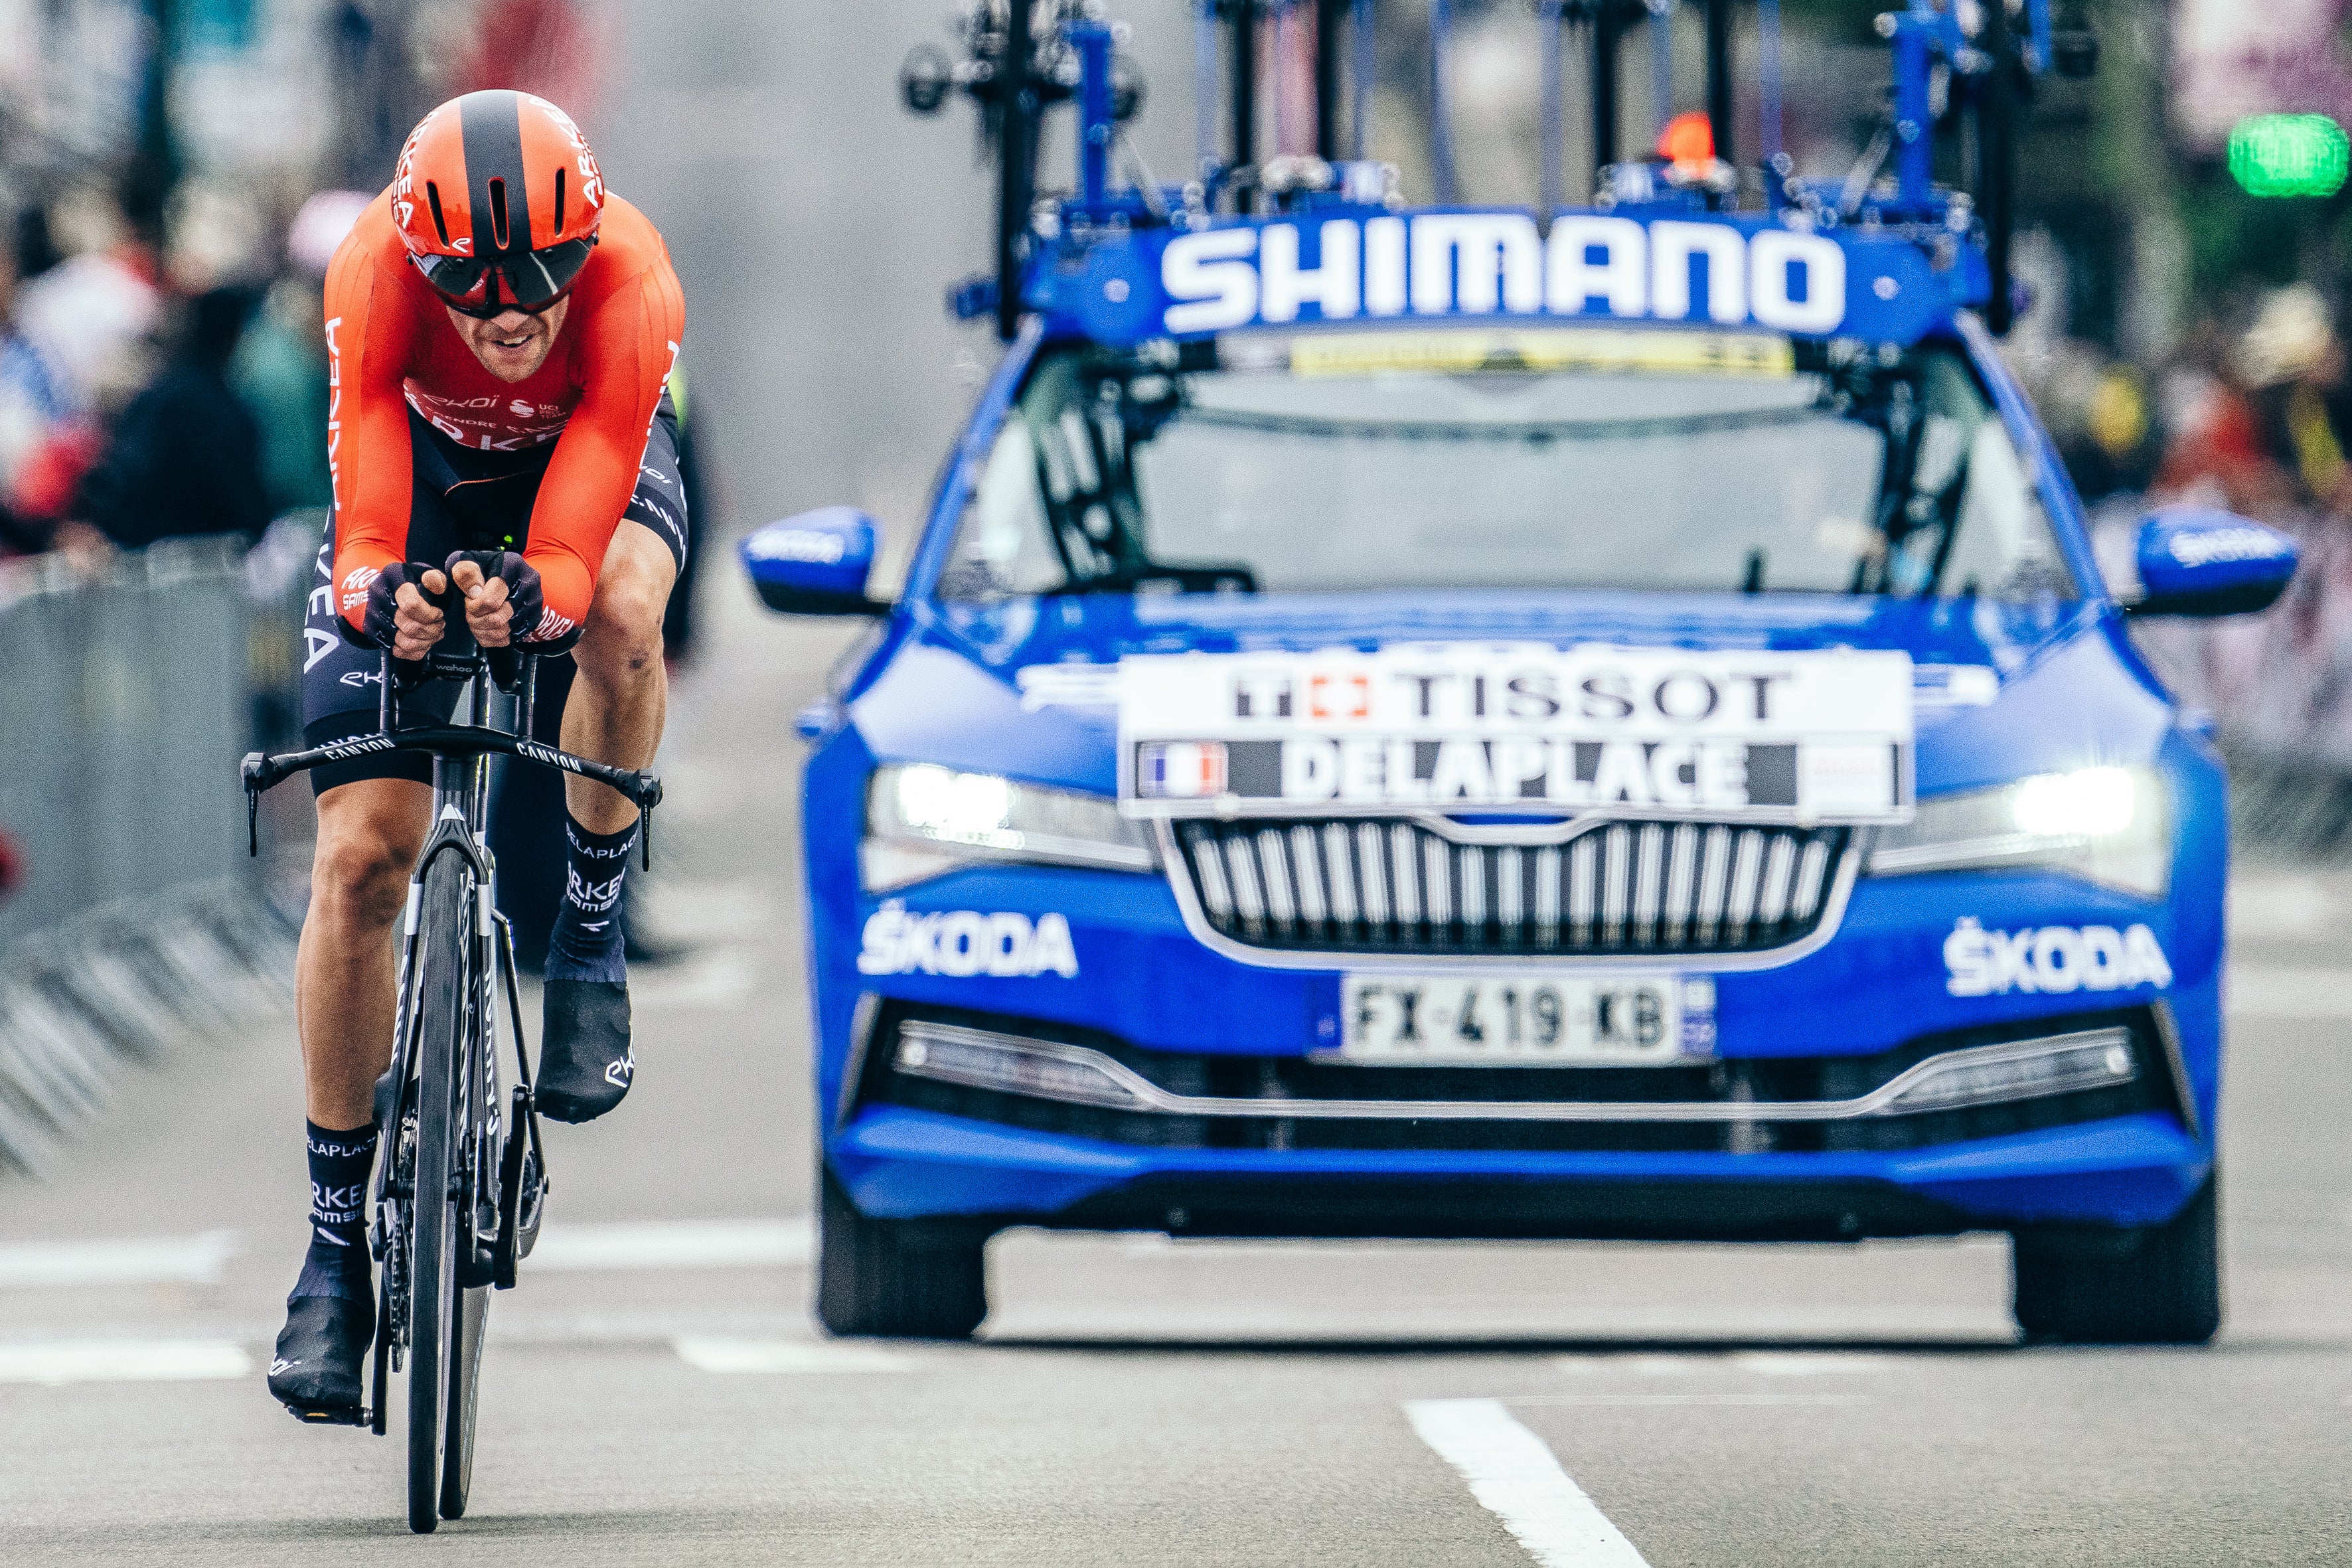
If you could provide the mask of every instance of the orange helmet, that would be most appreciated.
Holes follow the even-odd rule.
[[[556,106],[530,93],[498,89],[471,92],[444,103],[420,121],[403,148],[391,190],[392,214],[412,259],[443,300],[463,313],[488,318],[509,310],[543,310],[568,293],[594,247],[606,192],[596,160],[574,123]]]

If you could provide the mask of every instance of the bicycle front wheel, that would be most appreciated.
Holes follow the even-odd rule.
[[[446,1426],[443,1461],[440,1510],[443,1519],[460,1519],[467,1504],[474,1453],[474,1436],[479,1371],[491,1286],[464,1288],[456,1292],[456,1332],[452,1335]]]
[[[453,1390],[457,1365],[456,1162],[460,1064],[465,1060],[472,948],[467,917],[470,879],[463,860],[446,853],[434,860],[425,877],[415,963],[418,970],[416,1050],[420,1056],[415,1185],[411,1203],[412,1247],[408,1402],[408,1510],[413,1532],[435,1531],[441,1516],[441,1481],[446,1436],[445,1397]]]

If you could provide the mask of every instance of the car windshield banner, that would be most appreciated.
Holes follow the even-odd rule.
[[[1912,803],[1913,668],[1901,652],[1789,652],[1440,645],[1288,654],[1133,656],[1118,667],[1121,809],[1134,816],[1391,815],[1402,811],[1477,810],[1770,822],[1882,824],[1908,820]]]

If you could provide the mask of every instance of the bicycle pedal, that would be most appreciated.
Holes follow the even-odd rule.
[[[369,1412],[360,1406],[309,1408],[289,1404],[284,1407],[299,1421],[307,1425],[337,1425],[364,1426],[371,1425],[372,1417]]]

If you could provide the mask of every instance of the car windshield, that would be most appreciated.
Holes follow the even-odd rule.
[[[1325,592],[1477,588],[1826,593],[1924,597],[2072,598],[2076,593],[2020,457],[1961,355],[1939,345],[1904,353],[1742,333],[1591,329],[1461,331],[1401,329],[1380,333],[1236,334],[1212,343],[1049,351],[1031,375],[975,489],[939,591],[951,600],[1098,592]]]

